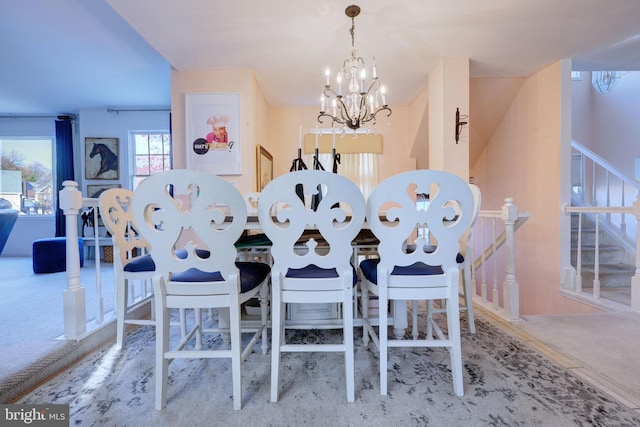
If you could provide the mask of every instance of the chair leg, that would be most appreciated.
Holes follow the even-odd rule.
[[[234,409],[239,411],[242,407],[242,362],[241,358],[242,350],[241,334],[240,305],[236,295],[235,303],[233,300],[230,309],[230,335],[231,343],[232,365],[233,391]]]
[[[418,340],[418,301],[413,299],[412,304],[412,336],[414,340]]]
[[[433,326],[432,322],[433,316],[433,301],[431,300],[427,300],[426,303],[426,317],[427,321],[426,326],[426,330],[425,335],[427,340],[433,339]]]
[[[259,291],[260,299],[261,319],[262,327],[263,325],[261,348],[262,346],[262,353],[265,354],[268,352],[269,345],[268,336],[268,330],[267,326],[268,322],[269,306],[269,287],[268,283],[264,283]]]
[[[380,374],[380,391],[381,395],[387,395],[387,381],[388,347],[388,325],[387,310],[385,309],[388,305],[388,301],[386,285],[380,286],[379,299],[379,346]]]
[[[196,334],[196,342],[194,348],[197,350],[202,350],[203,346],[202,341],[202,309],[198,308],[196,308],[195,310],[194,308],[195,324],[198,331]]]
[[[368,346],[369,340],[369,333],[367,327],[369,323],[369,293],[366,281],[363,276],[363,278],[360,284],[361,288],[362,311],[363,327],[363,343],[365,347]]]
[[[456,287],[452,287],[451,295],[446,305],[448,332],[448,337],[451,343],[450,352],[451,372],[452,372],[454,392],[458,396],[464,396],[461,346],[460,327],[459,310],[458,293]]]
[[[279,286],[276,286],[277,290],[272,287],[272,305],[271,309],[272,317],[272,334],[271,357],[271,402],[277,402],[279,393],[280,356],[280,348],[284,335],[283,320],[284,322],[284,307],[282,306],[281,297],[279,290]]]
[[[116,296],[117,300],[116,304],[117,316],[117,337],[116,342],[118,350],[122,348],[124,343],[125,323],[127,308],[127,304],[128,294],[127,296],[128,281],[122,277],[117,277],[117,289]]]
[[[476,334],[474,313],[473,306],[473,295],[476,291],[472,287],[471,272],[469,263],[465,263],[463,271],[463,290],[467,312],[469,328],[470,333]]]
[[[345,370],[346,382],[347,402],[354,402],[355,399],[354,394],[354,370],[354,347],[353,324],[353,289],[349,286],[345,291],[346,294],[343,303],[343,323],[344,331],[343,333],[345,349]]]
[[[170,322],[169,310],[163,307],[164,294],[164,279],[159,277],[154,280],[154,288],[156,307],[157,320],[156,325],[156,354],[155,373],[156,377],[155,406],[155,410],[162,410],[166,405],[168,374],[169,360],[165,358],[165,354],[169,349],[169,328]]]
[[[186,337],[187,333],[186,312],[186,310],[182,308],[179,309],[179,313],[181,332],[181,339],[183,339]]]

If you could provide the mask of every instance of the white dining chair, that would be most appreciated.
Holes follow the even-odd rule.
[[[459,251],[459,240],[472,221],[474,204],[472,192],[467,183],[457,176],[443,171],[429,170],[415,170],[397,174],[385,180],[374,189],[367,202],[367,223],[380,242],[378,248],[379,258],[361,261],[363,306],[367,307],[370,292],[379,298],[378,332],[372,327],[367,310],[363,312],[363,339],[366,346],[371,335],[380,352],[380,391],[383,396],[387,394],[388,347],[443,347],[449,349],[451,369],[455,395],[463,396],[463,381],[458,292],[460,270],[456,259]],[[436,300],[446,300],[446,314],[447,326],[445,334],[432,317],[428,320],[437,337],[389,339],[387,312],[382,308],[388,306],[389,301]],[[426,237],[417,233],[417,228],[426,226],[429,230],[430,238],[436,249],[426,249],[429,245]],[[417,194],[428,194],[430,202],[425,209],[416,204]],[[406,250],[410,244],[414,250]]]
[[[272,242],[272,327],[271,402],[277,402],[279,395],[279,383],[281,371],[281,352],[344,352],[347,402],[354,402],[354,374],[353,301],[357,278],[354,266],[350,263],[352,252],[351,243],[362,227],[365,217],[365,204],[361,193],[357,186],[346,178],[336,174],[319,170],[304,170],[287,173],[276,178],[262,190],[259,202],[258,214],[261,227]],[[314,304],[318,303],[336,303],[341,306],[342,316],[343,342],[338,344],[318,343],[299,343],[287,342],[285,331],[286,304]],[[312,201],[321,192],[322,197],[318,205],[312,207]],[[306,234],[304,229],[315,229],[313,234]],[[272,214],[274,206],[278,206],[277,213]],[[301,187],[303,194],[302,199],[298,191]]]
[[[156,333],[156,409],[162,409],[166,405],[169,362],[177,358],[231,358],[232,366],[234,409],[239,410],[242,406],[241,364],[262,336],[262,346],[266,345],[268,283],[270,268],[267,264],[255,262],[236,262],[237,251],[234,245],[246,226],[247,212],[245,203],[241,195],[232,184],[219,177],[207,173],[188,170],[169,170],[149,176],[136,189],[133,201],[133,213],[141,234],[149,241],[158,274],[153,279],[157,320]],[[218,334],[226,333],[230,334],[230,348],[208,348],[203,344],[201,336],[203,332],[201,310],[211,308],[229,311],[228,328],[212,331]],[[195,309],[195,326],[177,346],[170,346],[169,308]],[[260,325],[243,349],[240,305],[256,296],[260,296],[261,308]],[[191,344],[195,335],[195,345]]]
[[[151,280],[155,272],[155,265],[148,252],[149,244],[138,232],[134,221],[131,205],[134,194],[131,190],[120,188],[112,188],[101,193],[99,199],[100,218],[111,235],[114,253],[113,265],[116,285],[116,343],[118,348],[123,348],[126,324],[145,325],[155,325],[154,309],[151,303],[153,297]],[[151,304],[151,318],[134,317],[134,315],[145,304]]]
[[[480,188],[473,184],[468,184],[472,192],[474,201],[473,216],[470,224],[459,240],[460,249],[456,259],[459,267],[463,274],[461,275],[462,287],[462,296],[465,302],[465,306],[460,306],[460,311],[467,311],[467,321],[470,333],[475,335],[475,319],[473,303],[473,296],[476,290],[472,288],[473,285],[471,271],[474,258],[472,241],[473,235],[473,229],[480,212],[481,206],[481,193]],[[418,320],[419,308],[418,301],[412,301],[412,317],[413,332],[414,339],[418,334]],[[446,301],[440,301],[440,308],[432,308],[430,302],[426,307],[426,315],[428,319],[434,314],[441,313],[446,311]],[[427,334],[432,332],[428,326]]]

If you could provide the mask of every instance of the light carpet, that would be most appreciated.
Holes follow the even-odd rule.
[[[243,410],[233,411],[230,361],[224,359],[202,360],[177,360],[170,365],[167,407],[161,411],[154,410],[154,358],[155,340],[153,328],[135,328],[127,338],[126,347],[120,352],[112,344],[105,346],[20,399],[16,403],[41,404],[70,404],[71,425],[94,426],[255,426],[388,426],[639,426],[640,418],[632,411],[573,375],[567,370],[496,327],[483,317],[478,315],[475,335],[462,332],[465,396],[457,397],[453,392],[448,352],[441,349],[391,349],[389,359],[389,396],[379,394],[378,355],[372,342],[364,349],[360,333],[356,332],[356,402],[346,403],[343,356],[335,353],[291,353],[283,355],[280,400],[276,403],[269,403],[270,371],[270,354],[252,353],[243,365]],[[291,339],[313,342],[329,342],[339,336],[335,330],[287,331]],[[224,346],[218,335],[209,338],[209,344]]]

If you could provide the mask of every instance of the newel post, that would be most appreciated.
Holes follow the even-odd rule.
[[[636,248],[635,273],[631,281],[631,307],[633,311],[640,312],[640,194],[638,194],[635,201],[632,206],[632,213],[635,217],[637,222]]]
[[[507,319],[511,320],[515,320],[519,319],[519,286],[516,281],[515,252],[514,237],[515,225],[518,215],[518,211],[513,198],[506,198],[505,203],[502,208],[502,218],[505,224],[506,242],[506,276],[503,285],[503,295],[504,313]]]
[[[83,202],[82,194],[77,188],[78,184],[74,181],[68,180],[63,182],[63,188],[59,193],[59,205],[65,216],[66,238],[66,261],[67,287],[63,295],[64,319],[64,333],[65,339],[77,339],[86,332],[86,304],[85,291],[80,282],[80,271],[77,218]]]

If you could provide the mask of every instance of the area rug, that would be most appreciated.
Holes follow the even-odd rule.
[[[291,353],[283,355],[280,400],[276,403],[269,402],[270,378],[270,355],[258,351],[250,355],[243,365],[243,410],[233,411],[230,361],[223,359],[199,360],[178,360],[170,365],[167,407],[161,411],[154,410],[154,331],[148,327],[137,328],[127,337],[125,349],[119,351],[112,345],[105,346],[62,373],[21,398],[15,403],[36,404],[70,404],[70,425],[99,426],[383,426],[640,426],[640,416],[616,401],[575,377],[567,370],[501,330],[480,315],[476,321],[477,334],[471,335],[463,328],[464,397],[454,395],[447,351],[439,349],[391,349],[389,360],[389,395],[381,396],[379,392],[378,355],[372,342],[366,349],[362,343],[360,329],[355,332],[356,399],[353,404],[346,401],[343,356],[335,353]],[[327,342],[340,338],[335,330],[299,330],[287,332],[291,339],[313,342]],[[208,340],[210,345],[225,346],[217,334]]]

